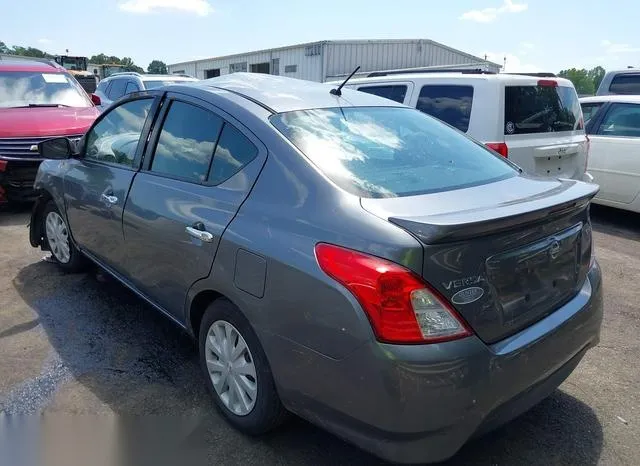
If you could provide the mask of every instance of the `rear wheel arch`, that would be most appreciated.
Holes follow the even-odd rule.
[[[198,292],[191,301],[188,309],[187,324],[193,335],[197,339],[198,337],[203,316],[209,305],[218,299],[223,298],[228,299],[226,296],[216,291],[210,289],[206,289]]]

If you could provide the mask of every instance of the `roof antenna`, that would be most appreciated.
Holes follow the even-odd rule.
[[[330,90],[330,94],[337,96],[341,96],[342,94],[341,90],[343,86],[347,83],[360,68],[360,66],[357,66],[354,71],[350,74],[338,88]]]

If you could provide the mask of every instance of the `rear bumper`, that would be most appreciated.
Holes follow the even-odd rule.
[[[596,262],[590,271],[583,287],[575,298],[552,314],[522,331],[493,345],[487,345],[476,337],[441,344],[406,346],[387,345],[373,342],[362,347],[343,360],[333,360],[289,342],[289,351],[281,351],[284,343],[280,340],[280,351],[269,355],[283,401],[289,409],[384,459],[401,463],[414,463],[442,461],[454,455],[469,438],[492,429],[522,413],[550,394],[575,368],[587,350],[598,343],[602,318],[602,295],[600,270]]]
[[[4,169],[0,174],[0,186],[4,195],[4,200],[11,202],[27,202],[32,201],[38,196],[34,188],[34,184],[38,169],[41,161],[4,159],[0,156],[0,159],[6,162]]]

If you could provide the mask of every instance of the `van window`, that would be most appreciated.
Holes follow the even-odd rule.
[[[614,103],[606,115],[597,133],[597,134],[605,136],[634,137],[640,137],[640,104]]]
[[[610,93],[625,95],[633,95],[640,94],[640,74],[619,74],[613,78],[612,82],[609,89]]]
[[[453,85],[427,85],[422,87],[416,107],[420,111],[433,116],[464,132],[468,131],[473,99],[474,90],[472,86]]]
[[[585,124],[593,117],[604,103],[602,102],[590,102],[588,103],[582,103],[581,105]]]
[[[371,86],[359,87],[358,90],[367,93],[375,95],[395,101],[399,103],[404,103],[405,98],[407,91],[407,85],[381,85],[379,86]]]
[[[540,85],[532,86],[505,86],[505,110],[504,135],[573,131],[583,129],[582,113],[577,94],[573,87],[561,86]]]
[[[517,175],[515,169],[502,158],[438,120],[413,109],[398,107],[343,107],[296,111],[277,114],[271,117],[272,124],[335,183],[347,191],[360,196],[372,198],[408,196],[444,191],[485,184]]]

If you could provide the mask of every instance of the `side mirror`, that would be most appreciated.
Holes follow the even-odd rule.
[[[101,100],[99,96],[94,93],[93,93],[90,95],[92,103],[97,106],[101,105]]]
[[[58,138],[48,139],[38,144],[39,153],[43,158],[57,160],[69,159],[73,154],[73,148],[70,140],[65,137],[60,137]]]

